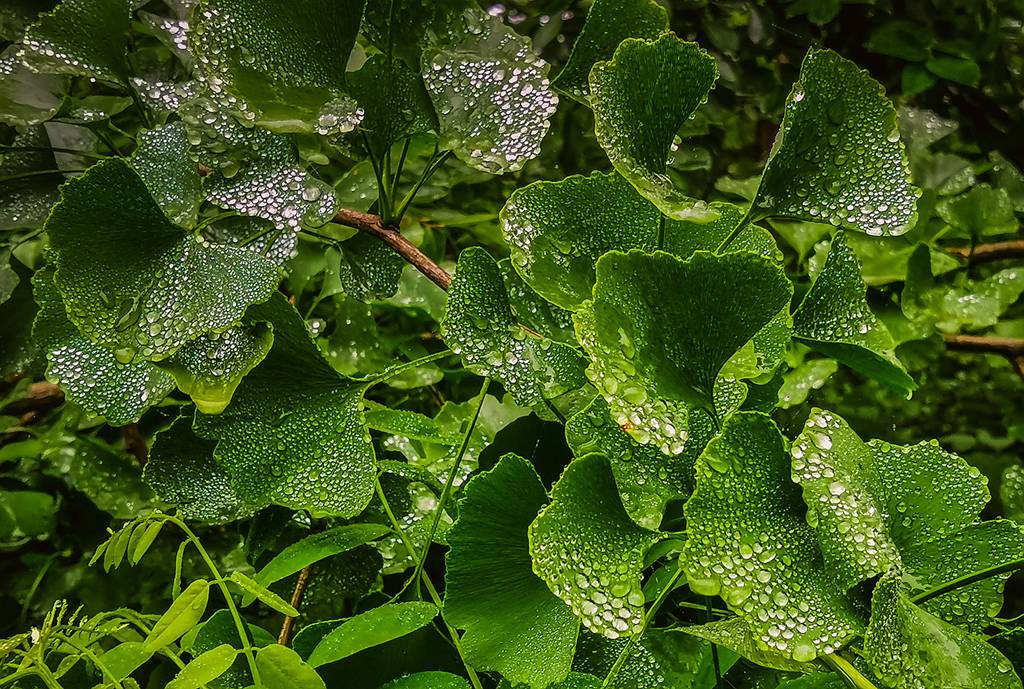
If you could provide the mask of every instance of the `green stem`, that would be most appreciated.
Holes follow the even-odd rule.
[[[372,379],[371,385],[375,385],[386,380],[401,374],[407,371],[449,356],[453,353],[449,348],[442,351],[427,355],[411,361],[400,364],[390,369],[383,371]]]
[[[182,520],[170,515],[162,515],[164,519],[173,523],[183,531],[188,539],[195,547],[211,573],[226,602],[229,612],[233,619],[242,647],[242,651],[245,656],[255,685],[261,686],[259,672],[255,662],[255,655],[251,646],[247,630],[230,592],[223,580],[223,577],[216,565],[195,534]]]
[[[13,146],[0,146],[0,151],[42,152],[58,152],[78,155],[84,157],[99,159],[105,159],[111,156],[68,148],[58,147]]]
[[[84,647],[71,640],[69,637],[65,636],[62,640],[63,643],[66,643],[79,651],[84,656],[91,660],[95,666],[99,669],[102,674],[109,677],[112,684],[119,689],[123,689],[123,685],[120,681],[99,658],[96,654],[86,647]]]
[[[722,242],[715,251],[716,254],[720,254],[724,252],[735,238],[741,233],[744,228],[754,220],[749,210],[741,219],[726,238]]]
[[[719,689],[722,684],[722,676],[718,649],[718,645],[711,641],[712,662],[716,681],[713,689]],[[714,614],[713,600],[711,596],[707,596],[705,600],[705,613],[706,623],[712,622]]]
[[[395,214],[395,221],[397,224],[401,220],[415,196],[432,175],[444,162],[450,154],[450,151],[445,151],[438,155],[436,148],[430,163],[429,163],[422,176],[404,198],[398,210]]]
[[[0,183],[4,183],[21,179],[42,176],[57,174],[61,174],[80,173],[85,171],[81,169],[65,170],[61,169],[46,169],[19,173],[3,177],[0,177]]]
[[[665,233],[666,223],[666,217],[662,212],[659,216],[658,249],[661,250],[664,248]]]
[[[949,592],[988,578],[1001,574],[1015,571],[1024,568],[1024,558],[1002,564],[954,579],[915,596],[911,597],[911,602],[918,604],[922,603]]]
[[[435,511],[432,520],[423,554],[418,559],[411,579],[416,582],[423,570],[430,546],[434,538],[457,475],[469,444],[485,399],[490,380],[486,376],[477,396],[478,400],[474,414],[467,427],[462,438],[457,455],[449,472]],[[419,590],[418,583],[415,589]]]
[[[378,476],[375,480],[375,490],[383,508],[390,522],[409,553],[415,560],[419,560],[418,550],[405,533],[390,506],[379,480]],[[453,646],[458,653],[474,689],[483,689],[480,680],[475,671],[465,658],[458,633],[444,619],[442,614],[441,619],[451,638]],[[422,577],[424,585],[433,602],[441,610],[443,602],[435,587],[428,577],[423,572]]]
[[[660,607],[674,588],[676,583],[683,573],[682,568],[677,567],[676,571],[666,584],[645,614],[639,632],[630,638],[601,684],[601,689],[609,687],[627,660],[632,649],[645,632]]]
[[[842,678],[851,689],[878,689],[875,685],[865,677],[848,661],[837,653],[835,654],[828,654],[820,656],[820,660],[831,669],[840,675]]]

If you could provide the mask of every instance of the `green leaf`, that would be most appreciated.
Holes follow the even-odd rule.
[[[903,312],[910,320],[933,326],[943,332],[954,333],[963,328],[977,329],[995,325],[1003,313],[1016,302],[1024,291],[1024,270],[1016,268],[1007,268],[980,280],[972,280],[959,276],[952,285],[941,284],[933,276],[929,247],[921,244],[910,258],[907,276],[900,302]]]
[[[54,529],[56,522],[57,503],[53,496],[40,492],[24,490],[0,490],[0,541],[9,541],[25,538],[35,538],[44,536]]]
[[[132,165],[149,190],[150,194],[171,221],[185,228],[191,228],[197,222],[199,208],[204,198],[201,180],[196,164],[188,157],[189,143],[185,126],[181,121],[143,132],[139,136],[139,144],[131,158]]]
[[[229,644],[222,644],[194,658],[183,668],[179,672],[173,680],[167,684],[167,689],[198,689],[220,677],[230,669],[236,658],[238,651]]]
[[[361,232],[339,245],[340,251],[337,273],[341,289],[348,295],[360,301],[367,302],[388,299],[396,293],[406,264],[402,257],[376,237]]]
[[[351,99],[343,94],[346,64],[358,33],[365,0],[299,0],[283,3],[261,0],[204,0],[194,13],[189,39],[199,72],[216,94],[225,93],[240,100],[235,105],[247,119],[273,131],[333,135],[352,130],[362,118],[362,112]]]
[[[569,419],[565,429],[567,441],[574,454],[580,456],[594,452],[603,454],[608,458],[624,508],[633,520],[642,527],[653,530],[660,526],[666,505],[670,500],[687,498],[694,488],[694,466],[696,459],[714,432],[709,419],[702,415],[703,422],[690,425],[690,436],[683,452],[675,455],[666,455],[658,448],[638,443],[616,424],[605,401],[598,396],[584,409]]]
[[[1019,223],[1015,217],[1013,204],[1006,190],[1000,188],[994,189],[986,184],[977,184],[965,193],[950,199],[945,199],[939,203],[936,210],[943,221],[955,228],[961,230],[970,236],[975,237],[1016,233],[1019,228]]]
[[[940,57],[926,61],[925,65],[928,70],[934,74],[945,79],[969,86],[976,86],[982,77],[981,68],[975,61],[967,58]]]
[[[712,689],[713,675],[708,683],[701,677],[703,664],[709,659],[711,646],[693,637],[673,631],[650,629],[632,645],[628,655],[608,689],[657,689],[661,687],[686,687],[690,689]],[[624,639],[612,640],[585,633],[580,635],[574,669],[605,678],[629,641]],[[731,663],[726,650],[720,654],[720,667],[724,675]],[[602,685],[599,680],[593,684],[594,689]],[[591,686],[584,681],[579,689]]]
[[[432,129],[434,117],[431,103],[419,74],[413,71],[402,61],[388,59],[386,55],[378,54],[369,58],[360,69],[348,75],[348,89],[364,112],[360,129],[365,133],[371,154],[378,159],[383,159],[384,154],[393,144],[415,134],[428,132]]]
[[[803,362],[784,375],[784,380],[778,394],[779,406],[786,409],[801,405],[805,402],[811,390],[820,389],[824,384],[838,369],[838,363],[832,359],[815,359]]]
[[[902,448],[877,441],[864,443],[843,419],[827,411],[813,410],[803,432],[793,443],[793,480],[801,485],[808,510],[808,521],[815,527],[827,568],[846,588],[890,570],[902,571],[908,582],[923,590],[966,574],[1024,557],[1024,534],[1009,521],[976,523],[989,497],[985,479],[976,468],[930,442]],[[1002,588],[1008,574],[983,580],[927,602],[924,608],[951,622],[983,629],[1002,606]]]
[[[116,680],[123,680],[127,678],[153,656],[155,651],[147,647],[143,642],[133,641],[127,641],[119,644],[102,653],[99,657],[99,661],[103,664],[104,669]]]
[[[590,74],[591,105],[594,111],[596,136],[617,171],[670,218],[713,221],[717,214],[703,202],[689,197],[677,188],[667,173],[667,164],[677,132],[700,105],[704,103],[718,76],[715,60],[696,44],[683,41],[670,33],[652,41],[629,38],[621,42],[611,60],[595,64]]]
[[[467,8],[446,36],[422,54],[421,73],[440,122],[441,146],[453,151],[463,162],[477,169],[495,174],[519,170],[529,160],[537,156],[557,104],[557,97],[550,89],[547,77],[549,66],[535,54],[531,41],[504,24],[500,17],[492,17],[480,10]]]
[[[230,216],[203,228],[202,236],[210,242],[245,248],[265,258],[275,265],[282,266],[295,256],[298,242],[298,233],[287,229],[278,229],[268,220],[244,216]]]
[[[319,227],[330,221],[337,211],[337,199],[331,187],[291,161],[272,160],[255,162],[237,175],[207,178],[205,185],[209,201],[223,208],[236,211],[242,214],[270,220],[278,230],[297,231],[302,227]]]
[[[741,617],[729,617],[701,625],[691,625],[680,628],[678,632],[692,635],[732,651],[758,665],[787,672],[807,672],[812,666],[804,662],[798,662],[775,650],[766,650],[753,636],[750,629]]]
[[[500,213],[503,233],[512,251],[511,262],[526,283],[544,298],[565,309],[575,310],[590,297],[595,278],[595,266],[601,256],[610,250],[657,249],[660,215],[656,207],[646,201],[620,174],[595,172],[588,176],[571,176],[557,182],[539,181],[514,191]]]
[[[1021,683],[1009,661],[982,638],[941,620],[912,603],[897,574],[882,578],[875,588],[872,603],[871,622],[865,634],[863,654],[882,681],[896,689],[909,689],[923,687],[961,687],[965,689],[1020,689]]]
[[[522,278],[511,265],[510,259],[502,259],[499,263],[499,268],[502,275],[513,313],[520,323],[538,332],[543,332],[547,338],[571,345],[576,345],[571,312],[553,304],[542,297],[524,282]]]
[[[287,577],[320,560],[345,552],[376,539],[390,531],[386,526],[375,524],[351,524],[334,528],[318,533],[312,534],[288,546],[275,555],[270,561],[255,574],[254,580],[262,586],[268,586]]]
[[[868,377],[908,393],[917,387],[895,355],[893,340],[887,328],[871,311],[866,300],[866,289],[857,257],[850,247],[843,232],[839,232],[834,236],[825,264],[793,317],[794,339],[849,366]]]
[[[140,177],[121,159],[112,159],[97,164],[84,176],[68,181],[46,224],[56,273],[55,280],[70,320],[91,340],[113,350],[120,362],[163,358],[206,331],[224,329],[240,318],[248,305],[266,299],[276,286],[279,274],[273,265],[250,252],[230,247],[201,244],[170,222],[156,204]]]
[[[697,250],[715,251],[744,217],[744,209],[731,203],[713,202],[708,205],[718,218],[710,222],[696,222],[685,220],[666,220],[663,241],[660,248],[683,259],[690,258]],[[728,246],[727,252],[750,251],[777,262],[783,259],[776,242],[769,231],[755,225],[746,225]]]
[[[297,617],[299,613],[291,604],[250,577],[236,570],[230,575],[230,580],[238,584],[245,594],[260,601],[274,610],[289,617]]]
[[[104,571],[108,573],[112,568],[117,569],[123,561],[127,551],[132,532],[131,523],[125,525],[108,539],[108,544],[103,559],[103,565]]]
[[[271,503],[309,510],[318,515],[354,516],[363,510],[373,494],[375,456],[362,416],[362,397],[367,384],[341,376],[324,360],[302,318],[281,294],[275,294],[268,302],[250,308],[250,317],[272,324],[275,342],[266,358],[241,382],[226,410],[217,415],[196,414],[195,434],[218,442],[213,456],[227,473],[232,487],[243,502],[260,506]]]
[[[264,689],[327,689],[324,681],[311,666],[304,662],[294,650],[279,644],[271,644],[260,649],[256,655],[256,665]]]
[[[552,83],[556,89],[584,103],[589,99],[590,93],[589,75],[594,64],[611,59],[616,49],[622,41],[628,38],[654,39],[669,29],[668,15],[664,7],[653,0],[595,0],[587,12],[585,24],[577,37],[567,62]]]
[[[446,535],[450,549],[446,559],[444,617],[450,625],[465,630],[461,643],[468,663],[477,669],[498,672],[511,683],[541,689],[566,677],[571,668],[579,624],[571,609],[550,591],[547,586],[532,570],[528,531],[538,511],[548,502],[544,487],[531,463],[516,455],[504,456],[492,470],[477,475],[464,487],[457,520]]]
[[[381,407],[368,410],[365,414],[366,421],[369,428],[391,434],[431,443],[453,446],[461,443],[461,435],[457,433],[452,433],[445,429],[437,420],[418,413],[404,410]]]
[[[52,11],[41,15],[37,21],[26,30],[20,57],[40,72],[90,76],[122,86],[128,85],[130,71],[126,55],[132,7],[129,0],[69,0],[61,3]]]
[[[661,538],[658,533],[642,529],[631,520],[622,505],[609,462],[605,456],[594,454],[578,458],[571,463],[553,488],[551,504],[542,510],[530,527],[529,539],[534,571],[556,595],[570,605],[573,611],[591,631],[612,639],[634,635],[640,632],[644,610],[644,598],[641,581],[645,552]]]
[[[382,686],[381,689],[469,689],[469,683],[463,678],[446,672],[433,671],[415,673],[394,680]]]
[[[712,440],[697,462],[697,488],[685,507],[689,536],[680,559],[692,590],[703,595],[720,595],[745,622],[758,648],[804,663],[822,654],[832,653],[863,630],[864,614],[856,600],[848,595],[842,581],[826,568],[814,531],[804,519],[805,507],[798,487],[789,480],[790,463],[782,435],[768,416],[752,412],[739,412],[726,419],[720,436]]]
[[[366,649],[396,639],[412,632],[430,623],[438,613],[437,607],[429,603],[416,601],[388,604],[367,611],[351,618],[325,636],[313,650],[308,659],[309,665],[316,667],[340,660]]]
[[[441,326],[443,340],[472,368],[482,375],[492,376],[500,381],[519,404],[529,406],[579,387],[584,383],[581,357],[567,345],[530,335],[515,319],[498,265],[482,248],[472,247],[462,252],[448,293],[447,310]]]
[[[853,63],[828,50],[811,49],[804,58],[799,78],[787,99],[783,121],[765,169],[758,192],[751,207],[750,217],[782,216],[822,222],[875,235],[900,235],[910,230],[917,221],[916,203],[920,192],[911,184],[909,165],[898,131],[896,112],[880,84]]]
[[[792,287],[779,268],[768,260],[745,251],[718,256],[701,251],[684,261],[663,252],[651,254],[634,251],[627,254],[612,251],[599,259],[593,301],[574,315],[578,338],[592,360],[586,374],[604,395],[618,424],[630,423],[633,437],[643,444],[656,443],[666,454],[679,454],[686,445],[691,407],[724,414],[741,401],[745,390],[734,378],[719,378],[724,365],[788,303]],[[686,299],[664,298],[667,294],[686,295]],[[742,390],[739,397],[725,388]]]
[[[243,518],[254,513],[259,506],[245,503],[231,484],[228,474],[212,456],[217,443],[197,436],[192,429],[192,419],[190,415],[177,418],[169,428],[156,434],[144,472],[144,480],[165,502],[175,505],[182,517],[190,521],[217,523]]]
[[[270,350],[273,342],[273,330],[265,323],[259,322],[232,327],[222,332],[206,334],[188,343],[168,358],[158,362],[157,366],[172,376],[179,390],[191,397],[198,410],[205,414],[218,414],[228,406],[237,387],[245,376],[262,361]]]
[[[146,524],[145,523],[136,528],[129,543],[128,554],[128,560],[131,565],[136,565],[142,558],[150,548],[162,529],[165,522],[161,519]]]
[[[144,643],[144,648],[149,651],[157,651],[172,643],[196,625],[205,612],[209,598],[209,582],[200,579],[192,582],[173,602],[153,626]]]
[[[1024,465],[1018,464],[1011,464],[1003,470],[1000,483],[999,491],[1003,514],[1008,518],[1019,523],[1024,523]]]
[[[87,339],[68,319],[64,303],[54,283],[54,270],[50,263],[33,274],[34,299],[39,308],[32,327],[34,343],[45,353],[48,365],[46,374],[50,381],[58,384],[69,398],[90,412],[103,417],[112,425],[123,425],[136,422],[149,407],[160,402],[173,388],[174,380],[148,361],[121,363],[110,350]]]
[[[63,77],[32,72],[16,55],[16,48],[12,47],[4,51],[0,57],[0,123],[21,129],[47,121],[54,117],[62,105],[67,88],[67,79]]]

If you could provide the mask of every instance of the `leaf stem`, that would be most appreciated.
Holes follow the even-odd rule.
[[[415,196],[438,168],[443,164],[450,154],[450,151],[445,151],[438,155],[436,147],[431,162],[430,162],[421,177],[404,198],[398,210],[395,214],[395,221],[399,222],[404,215]]]
[[[847,660],[839,654],[835,653],[820,656],[820,660],[831,669],[840,675],[842,678],[851,689],[878,689],[875,685],[865,677]]]
[[[725,238],[715,251],[716,254],[722,254],[728,247],[751,221],[753,220],[750,211],[748,211],[732,230],[729,235]]]
[[[633,647],[647,630],[648,626],[653,619],[660,607],[674,588],[676,583],[683,573],[682,568],[677,566],[676,570],[645,614],[639,632],[629,639],[601,684],[601,689],[607,689],[611,684],[628,658]]]
[[[722,684],[722,676],[717,643],[710,642],[712,658],[712,662],[715,675],[715,682],[714,689],[719,689]],[[705,619],[706,623],[712,622],[714,618],[713,598],[710,596],[705,596]]]
[[[918,604],[922,603],[949,592],[1000,574],[1011,572],[1024,568],[1024,559],[1018,559],[969,574],[949,581],[915,596],[911,597],[911,602]]]

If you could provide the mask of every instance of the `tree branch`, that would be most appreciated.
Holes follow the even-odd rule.
[[[958,258],[974,263],[996,261],[1011,258],[1024,258],[1024,240],[1011,240],[977,245],[973,247],[945,247],[945,252]]]
[[[291,606],[297,610],[301,602],[310,578],[312,565],[306,565],[299,573],[290,602]],[[282,624],[277,643],[281,645],[287,645],[294,623],[295,618],[286,615]]]
[[[1019,375],[1024,379],[1024,339],[1004,337],[964,335],[960,334],[952,335],[948,334],[944,336],[947,349],[964,352],[997,354],[1006,357],[1011,363]]]

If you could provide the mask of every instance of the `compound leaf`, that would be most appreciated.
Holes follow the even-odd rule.
[[[52,11],[42,14],[36,22],[27,28],[20,57],[38,71],[65,74],[91,76],[126,87],[130,74],[127,58],[127,49],[132,6],[129,0],[70,0],[59,4]]]
[[[529,539],[534,571],[558,597],[567,602],[586,627],[595,633],[612,639],[639,634],[644,613],[644,598],[641,581],[645,552],[661,538],[658,533],[642,529],[631,520],[622,505],[608,459],[602,455],[592,454],[573,460],[553,488],[551,504],[544,508],[530,526]]]
[[[532,336],[515,320],[498,264],[481,247],[471,247],[461,253],[448,295],[447,308],[441,327],[444,340],[456,353],[461,355],[468,366],[499,380],[519,404],[529,406],[579,387],[584,383],[582,360],[572,348],[546,338]]]
[[[793,317],[793,334],[795,339],[812,348],[847,365],[868,377],[908,393],[917,387],[895,355],[893,339],[884,324],[873,313],[866,302],[866,286],[862,277],[860,263],[842,231],[834,236],[824,265]]]
[[[622,41],[611,60],[595,64],[590,74],[591,104],[594,112],[596,136],[615,168],[643,195],[670,217],[706,221],[715,220],[715,212],[703,202],[684,195],[666,174],[672,145],[679,129],[706,99],[718,75],[715,59],[694,43],[682,41],[672,34],[666,34],[652,42],[633,38]]]
[[[514,686],[525,685],[539,689],[564,679],[571,669],[579,622],[570,608],[550,591],[545,583],[533,572],[528,537],[530,524],[547,501],[544,486],[531,464],[521,457],[510,454],[504,456],[493,469],[474,477],[465,488],[459,504],[459,517],[446,535],[450,549],[446,561],[444,617],[452,626],[466,630],[461,642],[468,662],[479,669],[497,671]]]
[[[751,208],[750,217],[783,216],[822,222],[875,235],[893,236],[904,234],[917,223],[916,201],[921,192],[912,186],[909,165],[899,132],[896,112],[880,84],[853,63],[828,50],[811,49],[801,65],[800,76],[786,102],[783,120]]]
[[[815,533],[804,519],[805,507],[798,487],[790,481],[790,463],[783,436],[768,416],[754,412],[739,412],[726,419],[720,436],[711,441],[697,462],[697,488],[685,507],[689,536],[680,559],[693,591],[707,595],[720,595],[745,622],[758,647],[801,663],[813,661],[818,655],[832,653],[862,631],[865,617],[856,600],[848,595],[841,581],[826,569]]]
[[[124,160],[110,159],[94,166],[82,177],[70,180],[62,189],[62,196],[46,223],[56,275],[54,279],[70,319],[88,339],[111,349],[121,362],[165,358],[187,342],[210,330],[223,330],[239,319],[250,304],[267,299],[279,280],[277,268],[252,252],[232,247],[201,243],[185,230],[169,222],[136,172]]]

